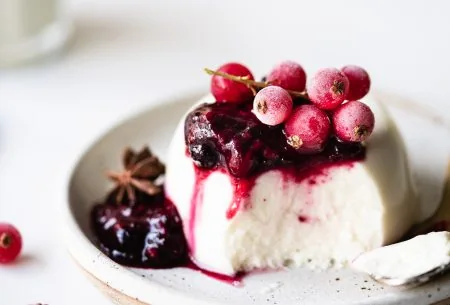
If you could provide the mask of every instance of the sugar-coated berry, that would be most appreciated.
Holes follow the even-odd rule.
[[[371,134],[374,128],[375,118],[373,113],[369,106],[359,101],[350,101],[340,106],[333,114],[332,121],[335,134],[341,141],[348,142],[361,142],[366,140]]]
[[[349,90],[347,95],[347,99],[351,101],[357,100],[362,98],[368,93],[370,89],[371,81],[369,75],[366,70],[358,66],[354,65],[347,65],[340,70],[348,77],[349,83]]]
[[[307,90],[308,96],[312,103],[321,109],[326,110],[330,110],[334,109],[344,102],[347,97],[349,86],[349,80],[342,72],[335,68],[325,68],[320,70],[310,78],[307,84]]]
[[[22,240],[20,232],[12,225],[7,223],[0,223],[0,263],[4,264],[9,263],[13,261],[17,258],[21,251],[22,247]]]
[[[285,124],[284,130],[288,143],[289,144],[300,152],[310,153],[319,152],[323,149],[330,135],[330,120],[326,113],[314,105],[302,105],[295,108]]]
[[[223,76],[214,75],[211,79],[211,92],[215,98],[219,102],[231,102],[236,103],[248,101],[252,99],[253,93],[251,89],[244,84],[222,77]],[[250,80],[254,80],[253,76],[249,69],[241,64],[237,63],[227,63],[220,67],[218,71],[230,74],[236,76],[242,76],[246,77]]]
[[[273,68],[267,77],[267,81],[272,85],[279,86],[287,90],[297,91],[302,92],[305,90],[306,82],[306,73],[301,65],[293,61],[288,60],[280,63]]]
[[[257,118],[264,124],[274,126],[282,123],[288,118],[292,111],[293,106],[293,102],[291,97],[289,93],[284,89],[278,86],[268,86],[259,91],[256,95],[254,99],[253,107],[253,111]]]

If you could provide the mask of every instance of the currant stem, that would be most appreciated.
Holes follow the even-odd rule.
[[[204,68],[205,72],[210,75],[215,75],[220,76],[233,81],[244,84],[245,85],[254,91],[255,88],[264,88],[271,85],[267,82],[260,82],[248,79],[248,76],[237,76],[229,74],[224,72],[212,70],[208,68]],[[286,90],[291,96],[307,98],[307,95],[303,92],[288,90]]]

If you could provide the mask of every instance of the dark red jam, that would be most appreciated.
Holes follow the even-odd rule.
[[[182,228],[181,220],[173,204],[166,200],[163,194],[155,196],[140,196],[148,199],[144,201],[137,201],[133,206],[117,205],[115,200],[109,200],[102,204],[96,205],[92,211],[92,223],[94,232],[99,242],[102,251],[115,261],[121,264],[136,267],[164,268],[185,265],[188,260],[187,247]]]
[[[342,143],[331,137],[323,152],[312,154],[300,154],[288,144],[281,125],[277,126],[269,126],[260,122],[250,110],[251,104],[219,103],[201,105],[188,115],[185,122],[185,139],[189,154],[199,168],[206,169],[213,169],[222,168],[229,172],[232,176],[245,179],[274,168],[281,168],[294,167],[300,170],[304,168],[310,168],[320,165],[342,161],[359,160],[363,159],[365,155],[365,147],[359,143]]]
[[[228,276],[201,269],[190,260],[186,243],[181,224],[181,220],[173,204],[165,198],[163,194],[155,196],[149,196],[142,193],[137,193],[141,201],[132,206],[117,205],[113,197],[108,198],[103,204],[99,204],[94,207],[91,214],[92,226],[99,245],[102,251],[113,260],[120,264],[132,267],[158,269],[183,267],[198,271],[210,277],[235,286],[239,286],[243,274],[238,274],[234,276]]]

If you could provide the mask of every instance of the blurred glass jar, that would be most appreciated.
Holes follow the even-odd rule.
[[[43,56],[48,55],[62,48],[68,40],[71,30],[69,19],[67,15],[66,9],[62,0],[0,0],[0,67],[7,67],[21,64],[33,61]]]

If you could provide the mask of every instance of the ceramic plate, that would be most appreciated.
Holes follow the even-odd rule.
[[[450,296],[450,277],[443,277],[427,285],[409,290],[403,290],[383,286],[362,275],[346,269],[317,272],[300,269],[253,274],[244,278],[242,287],[235,287],[208,277],[196,271],[180,268],[165,270],[148,270],[129,268],[117,264],[101,253],[93,242],[93,237],[89,224],[89,212],[94,203],[99,201],[111,186],[104,176],[106,169],[121,169],[120,154],[124,147],[130,145],[136,148],[149,144],[155,153],[164,160],[165,152],[178,121],[189,107],[199,99],[200,95],[191,95],[164,101],[122,122],[99,139],[85,151],[74,168],[68,183],[68,200],[64,205],[62,211],[62,226],[69,251],[80,266],[93,278],[113,293],[118,303],[125,304],[145,304],[160,305],[180,303],[184,305],[197,304],[221,305],[230,304],[238,305],[249,304],[346,304],[398,304],[419,305],[435,303]],[[441,139],[449,139],[448,127],[411,114],[403,110],[394,109],[392,113],[406,139],[407,145],[415,172],[425,173],[418,182],[424,200],[437,198],[443,185],[446,166],[450,149],[448,141],[436,141],[423,145],[430,131]]]

